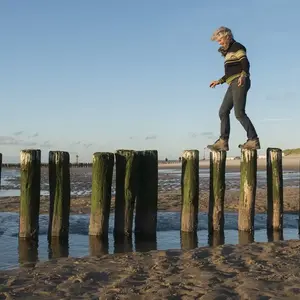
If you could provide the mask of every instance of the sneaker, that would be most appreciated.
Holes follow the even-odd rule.
[[[221,138],[219,138],[214,144],[210,145],[207,146],[207,148],[213,151],[228,151],[229,149],[228,142],[229,141]]]
[[[239,148],[243,149],[247,149],[252,150],[260,149],[260,143],[259,138],[254,138],[256,139],[248,139],[244,144],[240,144],[239,147]]]

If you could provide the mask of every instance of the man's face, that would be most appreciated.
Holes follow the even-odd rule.
[[[218,42],[220,46],[225,47],[227,42],[226,37],[222,36],[224,37],[220,37],[217,39],[217,43]]]

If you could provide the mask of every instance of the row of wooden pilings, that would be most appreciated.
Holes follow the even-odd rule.
[[[114,222],[114,236],[131,236],[134,222],[135,233],[147,238],[156,235],[157,223],[158,191],[158,152],[154,150],[137,151],[131,150],[118,150],[114,153],[106,152],[98,152],[93,154],[92,169],[92,182],[91,205],[89,228],[89,235],[106,238],[108,234],[109,219],[111,208],[113,171],[115,165],[116,183]],[[49,151],[49,217],[48,236],[61,238],[68,237],[69,231],[70,197],[70,158],[68,152],[60,151]],[[21,184],[19,226],[19,238],[34,238],[38,236],[39,224],[41,161],[41,151],[37,149],[21,150],[20,159]],[[181,192],[182,197],[181,208],[181,232],[197,232],[198,223],[199,195],[199,150],[185,150],[182,157]],[[245,232],[254,232],[254,222],[257,174],[257,150],[242,150],[241,151],[240,172],[240,193],[238,219],[238,230]],[[226,151],[210,152],[210,175],[208,225],[208,234],[224,231],[224,211],[226,160]],[[283,193],[282,170],[282,150],[277,148],[267,148],[267,229],[282,230],[283,226]]]

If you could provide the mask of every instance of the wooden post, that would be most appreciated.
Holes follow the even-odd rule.
[[[226,151],[211,151],[210,154],[210,179],[209,202],[208,225],[208,231],[210,235],[215,231],[224,231],[224,210],[225,184],[225,180],[226,158]]]
[[[196,232],[198,225],[198,216],[199,194],[199,150],[187,150],[183,152],[182,159],[182,164],[181,187],[182,202],[181,215],[181,231],[188,232]]]
[[[49,178],[50,200],[49,218],[48,235],[50,237],[57,237],[64,238],[68,237],[69,231],[70,198],[70,169],[69,165],[70,161],[69,153],[62,151],[49,151]]]
[[[32,238],[34,239],[38,237],[39,229],[39,221],[40,199],[40,187],[41,165],[41,150],[22,150],[20,154],[20,186],[20,205],[19,228],[19,238]]]
[[[282,150],[277,148],[267,148],[267,210],[267,230],[283,230],[283,185],[282,162]]]
[[[239,205],[238,226],[238,230],[250,232],[254,231],[254,226],[255,204],[256,193],[257,175],[257,150],[243,149],[241,151],[240,180],[240,194]]]
[[[2,159],[3,157],[1,152],[0,154],[0,188],[1,190],[1,185],[2,171]]]
[[[138,184],[136,204],[135,227],[135,232],[143,236],[143,237],[156,235],[157,221],[157,213],[158,191],[158,152],[155,150],[147,150],[138,152]]]
[[[137,169],[138,155],[136,151],[130,150],[116,150],[116,184],[115,207],[114,234],[115,235],[121,235],[132,236],[133,214],[135,202],[137,191]]]
[[[90,216],[89,235],[101,237],[105,238],[108,234],[109,222],[111,203],[112,180],[114,164],[114,154],[106,152],[97,152],[93,154],[92,177],[91,211]]]

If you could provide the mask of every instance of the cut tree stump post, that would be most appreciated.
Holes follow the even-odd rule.
[[[282,150],[278,148],[268,148],[267,151],[267,230],[283,230],[283,183],[282,160]]]
[[[50,200],[49,218],[48,237],[55,237],[64,238],[68,237],[69,231],[70,198],[70,157],[68,152],[60,151],[49,151],[49,178]]]
[[[92,183],[91,206],[90,220],[89,231],[89,235],[101,237],[106,238],[108,234],[109,222],[110,210],[111,206],[112,188],[112,182],[114,163],[114,154],[107,152],[97,152],[93,154],[92,175]]]
[[[198,216],[199,194],[199,150],[187,150],[183,152],[182,159],[181,189],[182,202],[181,215],[181,231],[188,232],[196,232],[198,225]]]
[[[238,226],[238,230],[242,231],[253,232],[254,230],[255,201],[256,196],[257,174],[257,150],[243,149],[241,151],[240,176],[240,196],[239,203]]]
[[[38,238],[39,228],[39,221],[40,199],[40,188],[41,166],[41,152],[38,148],[38,150],[22,150],[20,154],[20,195],[19,238],[31,238],[35,239]]]
[[[225,184],[226,157],[226,151],[211,151],[210,154],[210,179],[209,202],[208,225],[208,230],[210,235],[215,231],[224,231],[224,210]]]
[[[158,191],[158,152],[155,150],[147,150],[143,151],[138,151],[138,183],[136,203],[135,226],[135,233],[141,235],[146,238],[147,237],[156,235],[157,221],[157,213]]]
[[[121,235],[130,236],[132,235],[133,219],[133,215],[137,190],[137,169],[138,155],[136,151],[132,150],[127,150],[121,149],[116,151],[116,185],[115,208],[114,235]]]

